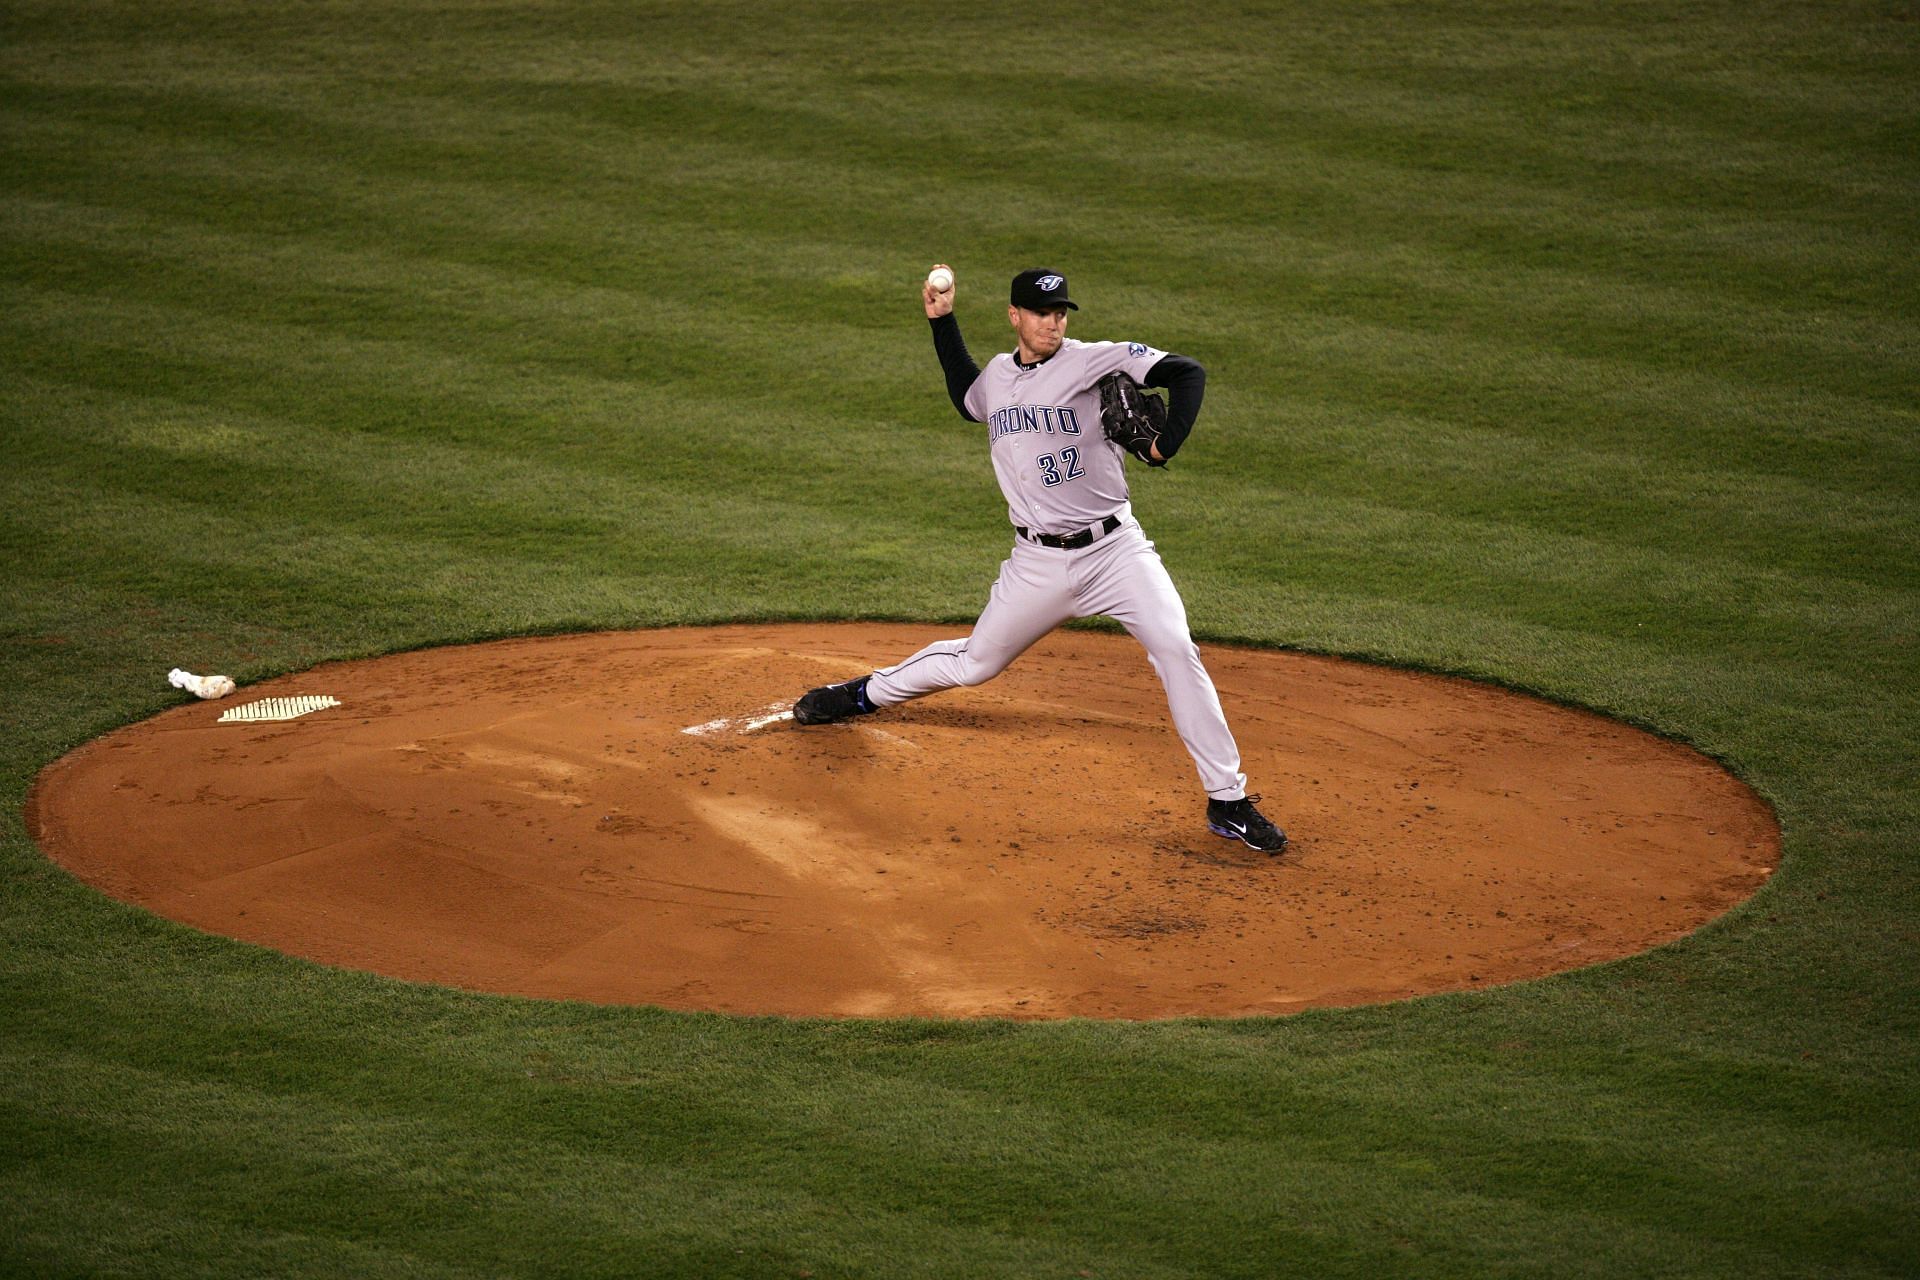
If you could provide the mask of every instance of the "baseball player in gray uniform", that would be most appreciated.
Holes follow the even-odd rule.
[[[798,724],[816,725],[845,720],[955,686],[976,686],[996,676],[1041,637],[1071,618],[1110,615],[1144,646],[1168,696],[1172,717],[1208,795],[1206,818],[1211,831],[1273,855],[1284,850],[1288,837],[1256,809],[1218,696],[1190,634],[1184,604],[1155,549],[1133,516],[1124,466],[1126,451],[1103,434],[1098,381],[1116,370],[1169,393],[1165,426],[1147,454],[1148,465],[1165,465],[1188,436],[1201,404],[1206,374],[1198,362],[1136,342],[1086,342],[1065,338],[1069,312],[1077,309],[1062,273],[1044,268],[1022,271],[1012,280],[1008,317],[1017,339],[1014,351],[993,356],[983,372],[969,354],[952,311],[955,291],[923,284],[923,301],[951,399],[963,418],[986,425],[991,459],[1017,537],[970,637],[933,643],[898,664],[806,693],[792,709]]]

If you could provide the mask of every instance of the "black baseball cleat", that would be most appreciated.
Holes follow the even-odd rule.
[[[827,724],[870,713],[876,709],[867,699],[865,689],[870,677],[864,676],[854,680],[813,689],[798,699],[792,710],[793,720],[802,725]]]
[[[1251,848],[1272,855],[1279,855],[1288,845],[1288,836],[1255,808],[1259,796],[1248,796],[1237,800],[1208,800],[1207,821],[1211,832],[1224,838],[1240,840]]]

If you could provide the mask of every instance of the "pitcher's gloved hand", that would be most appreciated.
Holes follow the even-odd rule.
[[[1167,417],[1166,403],[1162,398],[1147,391],[1124,372],[1115,371],[1100,379],[1096,385],[1100,399],[1102,423],[1107,437],[1150,466],[1165,466],[1165,460],[1154,455],[1154,447],[1165,428]]]

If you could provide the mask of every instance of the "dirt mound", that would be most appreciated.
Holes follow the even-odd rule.
[[[440,649],[324,667],[176,709],[98,740],[48,767],[28,804],[31,829],[51,857],[103,891],[194,926],[325,962],[413,979],[525,995],[749,1013],[1126,1018],[1267,1014],[1514,981],[1636,952],[1690,931],[1755,891],[1779,860],[1778,827],[1751,791],[1700,754],[1602,718],[1470,683],[1271,651],[1202,646],[1264,809],[1293,835],[1290,853],[1273,860],[1206,832],[1201,791],[1143,651],[1123,635],[1056,632],[996,680],[845,724],[804,729],[776,716],[806,687],[861,673],[965,627],[777,625],[593,634]],[[217,724],[233,705],[300,693],[337,696],[343,705],[283,723]]]

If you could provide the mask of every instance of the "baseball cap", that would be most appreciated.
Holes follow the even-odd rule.
[[[1036,268],[1020,272],[1013,278],[1010,299],[1013,305],[1032,310],[1041,310],[1062,306],[1078,311],[1077,305],[1069,300],[1066,277],[1050,268]]]

